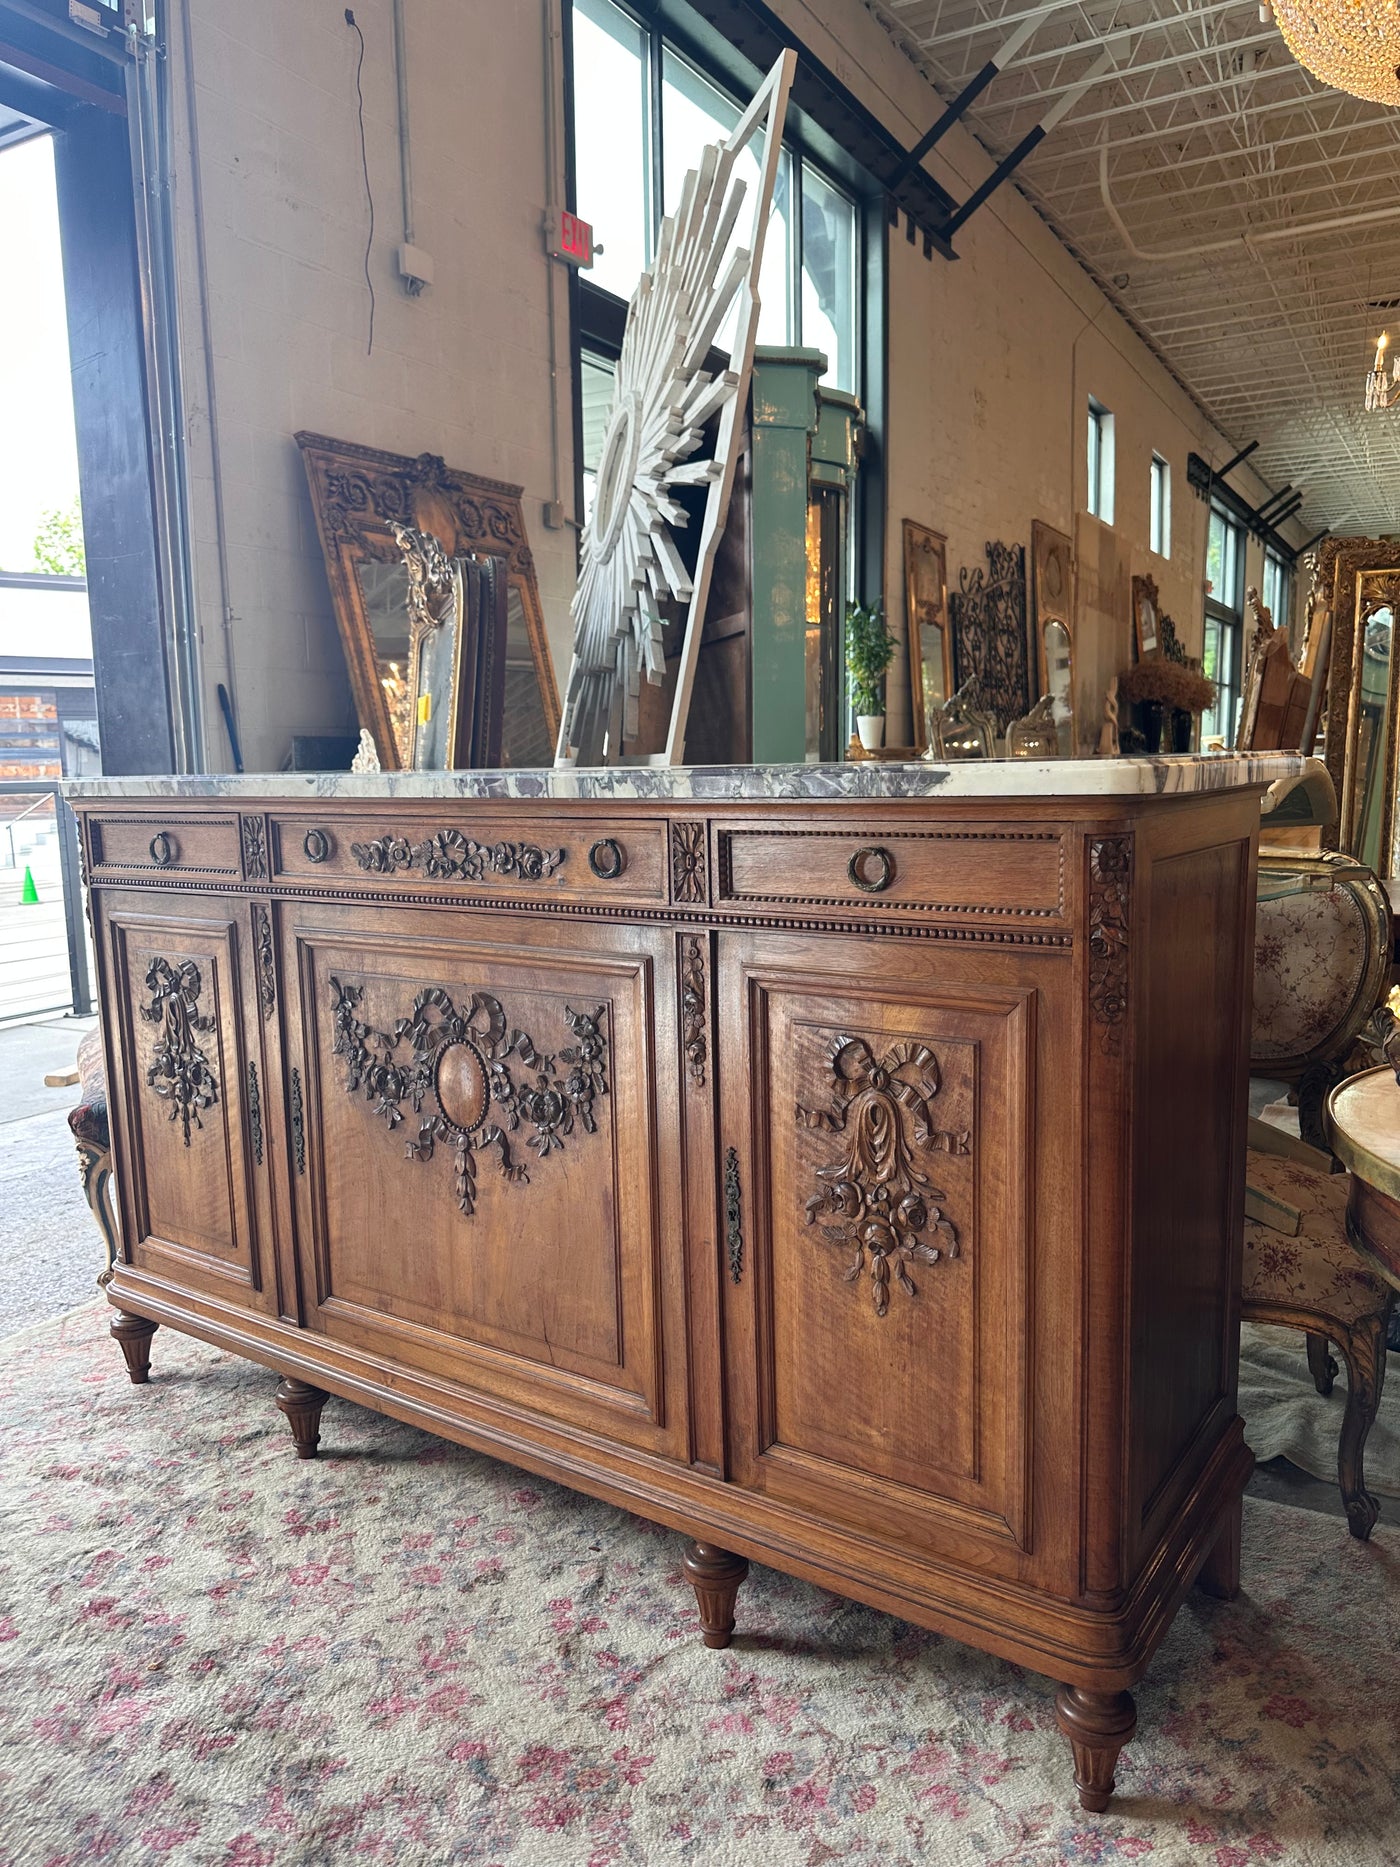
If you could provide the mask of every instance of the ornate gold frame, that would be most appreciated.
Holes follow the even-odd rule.
[[[1031,529],[1031,612],[1036,651],[1036,699],[1048,692],[1049,674],[1044,637],[1044,624],[1049,621],[1059,621],[1065,629],[1069,644],[1070,679],[1069,704],[1077,726],[1076,686],[1078,672],[1076,642],[1075,598],[1076,560],[1071,538],[1046,522],[1034,519]],[[1045,601],[1044,587],[1047,568],[1057,551],[1062,556],[1065,576],[1064,593],[1060,602]]]
[[[921,627],[936,627],[940,633],[943,668],[944,704],[952,697],[952,659],[948,604],[945,536],[913,520],[905,519],[902,524],[906,619],[908,641],[910,690],[914,748],[921,754],[929,748],[924,691]],[[921,552],[938,561],[938,613],[937,617],[919,616],[914,597],[917,558]]]
[[[1357,648],[1371,609],[1389,606],[1400,619],[1400,565],[1393,569],[1358,570],[1352,582],[1350,634],[1352,669],[1346,721],[1346,754],[1344,782],[1339,801],[1339,832],[1343,848],[1357,858],[1361,722],[1363,706],[1362,681],[1365,657]],[[1397,772],[1400,767],[1400,720],[1397,715],[1400,693],[1394,635],[1388,672],[1385,717],[1387,728],[1382,785],[1378,874],[1390,875],[1394,830]],[[1375,586],[1373,602],[1367,586]]]
[[[1357,574],[1363,571],[1400,571],[1400,544],[1372,539],[1328,537],[1317,548],[1317,587],[1329,616],[1329,655],[1327,671],[1327,728],[1324,759],[1340,803],[1346,791],[1349,757],[1353,743],[1351,731],[1351,702],[1354,680],[1360,680],[1355,665]],[[1323,840],[1328,847],[1338,845],[1348,819],[1340,806],[1337,823],[1324,829]]]
[[[1131,642],[1134,660],[1160,656],[1162,616],[1159,592],[1154,578],[1149,575],[1131,577]],[[1154,621],[1154,630],[1151,648],[1145,647],[1141,623],[1140,608],[1142,599],[1150,597]]]
[[[532,556],[526,539],[521,504],[522,488],[447,467],[442,458],[428,453],[412,458],[303,431],[294,436],[302,455],[360,723],[371,732],[383,770],[403,768],[375,660],[373,642],[356,566],[362,560],[394,561],[402,555],[390,527],[395,521],[434,535],[450,559],[480,552],[505,560],[508,583],[520,597],[551,743],[559,734],[560,706]]]

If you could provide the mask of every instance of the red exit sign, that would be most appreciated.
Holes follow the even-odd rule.
[[[593,229],[592,225],[564,208],[552,208],[547,212],[546,229],[549,256],[578,267],[591,267],[594,259]]]

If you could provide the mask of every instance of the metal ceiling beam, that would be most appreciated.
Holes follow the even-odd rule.
[[[1212,130],[1236,130],[1242,122],[1271,114],[1278,108],[1290,108],[1300,100],[1290,100],[1285,104],[1265,106],[1256,111],[1237,112],[1228,117],[1197,119],[1164,126],[1130,136],[1110,139],[1110,150],[1153,146],[1170,137],[1185,139],[1197,133]],[[1270,138],[1268,147],[1277,150],[1350,133],[1382,123],[1394,123],[1394,113],[1357,119],[1354,115],[1326,127],[1314,125],[1287,136]],[[1059,162],[1081,160],[1097,163],[1098,139],[1079,143],[1063,138],[1053,153]],[[1215,159],[1221,152],[1217,150],[1209,156],[1183,158],[1172,165],[1175,170],[1197,166],[1206,161]],[[1238,148],[1239,155],[1258,155],[1261,146],[1242,144]]]
[[[1115,66],[1101,82],[1107,83],[1121,78],[1125,81],[1188,65],[1201,65],[1216,57],[1267,44],[1279,45],[1279,34],[1273,32],[1184,52],[1144,63],[1133,63]],[[1033,103],[1074,87],[1081,80],[1070,80],[1041,90],[1027,90],[1018,98],[1003,97],[989,103],[978,113],[981,118],[1008,113],[1026,103]],[[1262,76],[1274,74],[1275,68],[1264,68],[1254,72],[1233,75],[1229,82],[1252,83]],[[1056,53],[1041,56],[1063,58],[1080,51],[1089,53],[1095,50],[1093,42],[1065,47]],[[1015,73],[1020,75],[1032,61],[1017,62]],[[1191,91],[1177,94],[1182,96],[1200,95],[1198,86]],[[1298,67],[1276,69],[1296,72]],[[1149,104],[1158,100],[1149,98],[1143,101]]]

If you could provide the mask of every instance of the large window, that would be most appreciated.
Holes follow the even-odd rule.
[[[609,333],[620,328],[620,303],[612,318],[594,294],[625,302],[654,255],[663,215],[675,207],[686,172],[697,164],[702,147],[727,133],[739,119],[740,105],[655,31],[612,0],[573,0],[574,161],[578,212],[593,225],[602,250],[583,280],[585,300],[582,310],[584,347],[607,354]],[[760,342],[806,346],[824,351],[828,365],[824,382],[859,394],[859,207],[837,182],[795,149],[784,148],[760,280]],[[757,158],[752,145],[740,165],[757,185]]]
[[[1171,491],[1170,466],[1166,460],[1154,453],[1150,465],[1149,549],[1164,558],[1169,558],[1171,553]]]
[[[1208,589],[1205,606],[1204,672],[1217,686],[1216,703],[1202,716],[1202,745],[1212,736],[1220,736],[1227,747],[1232,746],[1238,719],[1242,675],[1243,617],[1244,531],[1225,511],[1213,506],[1209,523],[1207,558]]]
[[[1091,396],[1088,403],[1087,504],[1089,513],[1111,526],[1114,516],[1114,418],[1111,412]]]
[[[1262,587],[1262,600],[1277,627],[1288,629],[1290,624],[1291,576],[1289,567],[1275,552],[1265,547]]]

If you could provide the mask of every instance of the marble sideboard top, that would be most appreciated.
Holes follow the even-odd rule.
[[[1287,752],[1237,755],[1173,756],[1043,761],[977,760],[947,764],[865,761],[848,763],[751,766],[564,768],[449,772],[327,773],[106,777],[68,781],[63,791],[74,802],[120,799],[273,799],[292,802],[323,798],[384,799],[694,800],[711,803],[756,800],[944,800],[1027,797],[1117,797],[1193,795],[1270,784],[1321,764]]]

